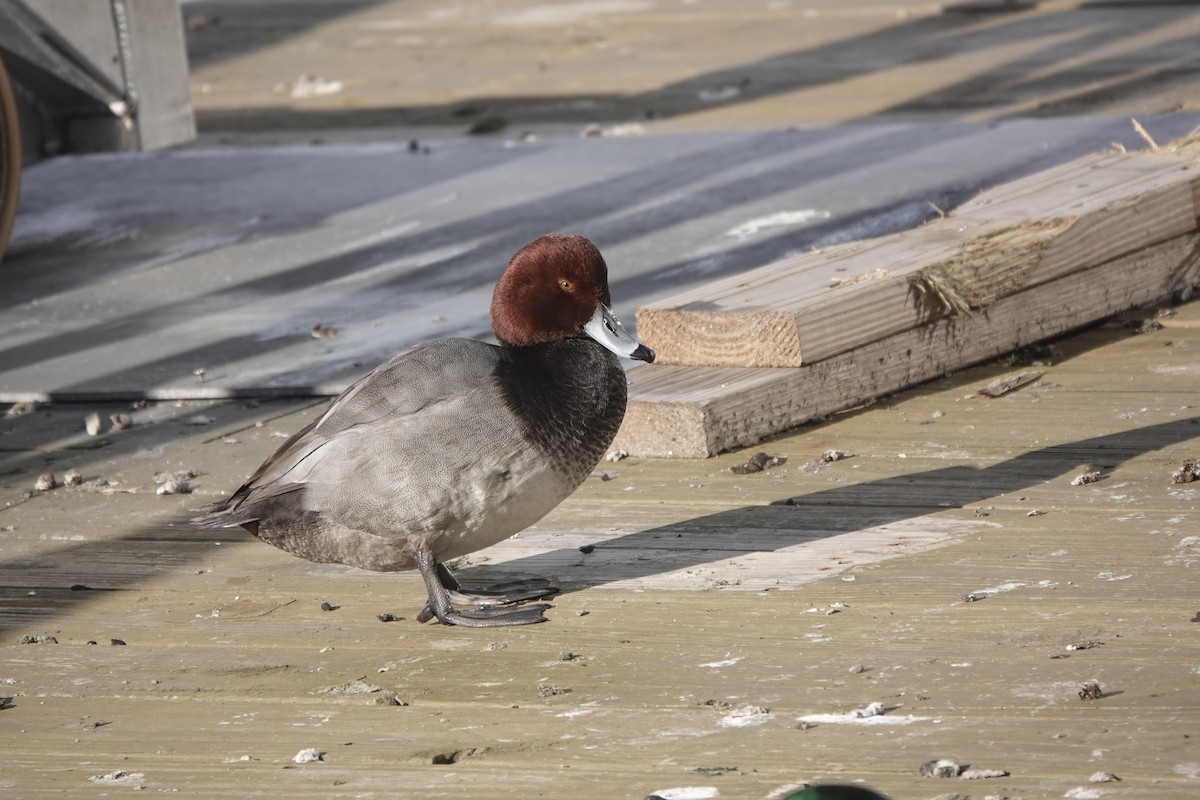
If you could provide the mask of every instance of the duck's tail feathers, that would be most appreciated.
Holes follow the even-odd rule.
[[[256,521],[257,517],[251,513],[247,513],[232,502],[236,499],[232,497],[227,499],[192,509],[193,513],[197,515],[191,518],[190,522],[195,525],[210,528],[228,528],[241,526]]]
[[[202,527],[221,528],[255,525],[261,520],[264,509],[263,503],[274,498],[303,490],[303,484],[297,483],[273,484],[263,487],[245,485],[228,498],[193,510],[198,516],[192,518],[191,522]]]

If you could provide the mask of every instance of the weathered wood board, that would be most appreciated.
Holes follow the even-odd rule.
[[[1048,337],[1055,336],[1119,312],[1166,298],[1176,289],[1200,281],[1200,235],[1194,233],[1175,238],[1087,270],[1077,271],[1037,287],[1004,297],[984,311],[945,317],[806,366],[787,368],[752,368],[651,365],[630,370],[630,408],[614,446],[639,455],[663,457],[706,457],[736,447],[750,445],[805,422],[942,375]]]
[[[660,364],[747,367],[795,367],[820,361],[920,326],[945,315],[992,308],[1002,298],[1197,230],[1200,167],[1158,155],[1095,154],[987,191],[946,217],[911,231],[798,256],[646,306],[637,313],[638,334],[656,350]]]
[[[1200,564],[1198,483],[1172,485],[1171,472],[1200,453],[1195,392],[1200,371],[1200,304],[1189,304],[1146,337],[1096,329],[1061,342],[1043,383],[992,400],[976,394],[996,370],[973,369],[870,409],[771,442],[787,464],[749,476],[728,471],[744,454],[705,460],[627,460],[601,466],[619,475],[592,479],[536,527],[471,557],[459,577],[472,584],[530,575],[551,576],[564,587],[542,626],[486,631],[417,624],[412,618],[425,596],[417,574],[376,574],[305,562],[232,531],[194,530],[179,522],[190,507],[230,490],[288,434],[320,412],[301,403],[160,405],[132,412],[134,428],[105,435],[108,446],[79,447],[82,408],[54,407],[0,421],[0,696],[4,764],[0,787],[19,798],[167,795],[212,798],[562,798],[640,798],[678,786],[733,800],[763,800],[783,785],[806,781],[865,784],[896,800],[925,800],[943,794],[1032,798],[1110,796],[1135,800],[1193,800],[1200,778],[1194,731],[1198,717],[1195,571]],[[59,489],[21,500],[39,470],[69,467],[113,481],[113,494]],[[918,766],[938,757],[1009,774],[979,781],[923,779]],[[187,467],[199,472],[193,496],[155,496],[153,472]],[[816,472],[805,464],[830,447],[850,454]],[[1085,682],[1098,681],[1103,697],[1084,701],[1077,693]],[[1098,483],[1073,487],[1075,473],[1102,470]],[[323,754],[319,762],[292,761],[306,747]],[[59,644],[20,644],[24,636],[48,636]],[[853,713],[877,702],[885,712],[868,718]],[[1120,782],[1090,783],[1096,772],[1112,772]],[[382,610],[408,618],[383,624]]]

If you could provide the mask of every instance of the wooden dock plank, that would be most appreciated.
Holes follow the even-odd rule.
[[[703,457],[756,442],[800,424],[1082,326],[1118,312],[1167,298],[1176,288],[1200,282],[1199,236],[1188,234],[1088,270],[1075,272],[1043,286],[1005,297],[984,312],[944,318],[807,366],[786,369],[718,368],[650,365],[630,371],[630,411],[614,446],[645,456]]]
[[[945,314],[990,308],[1002,298],[1196,230],[1199,213],[1195,197],[1200,175],[1194,165],[1152,155],[1095,154],[985,192],[945,218],[911,231],[792,258],[646,306],[637,313],[638,331],[656,351],[662,364],[748,367],[793,367],[813,363],[929,322]]]
[[[564,584],[544,626],[475,632],[413,622],[424,595],[419,576],[374,574],[302,561],[233,531],[193,530],[179,523],[188,508],[228,491],[283,439],[320,412],[300,405],[204,405],[210,427],[183,424],[198,409],[182,407],[114,436],[107,447],[70,449],[80,410],[56,408],[3,421],[30,450],[6,453],[0,480],[0,688],[6,762],[0,781],[13,797],[120,796],[132,789],[88,782],[117,770],[141,774],[145,791],[217,798],[489,797],[493,798],[642,797],[669,787],[710,786],[722,797],[755,799],[797,781],[865,782],[896,800],[924,800],[941,793],[1060,799],[1102,770],[1118,774],[1120,796],[1137,800],[1192,800],[1197,786],[1194,723],[1200,717],[1195,632],[1200,483],[1171,484],[1171,471],[1200,453],[1200,413],[1195,406],[1200,304],[1190,303],[1149,335],[1097,327],[1054,344],[1041,379],[998,399],[975,391],[1014,367],[975,367],[763,445],[789,462],[758,474],[732,474],[746,452],[701,460],[629,458],[600,466],[616,476],[592,479],[533,529],[468,559],[459,573],[472,584],[544,571]],[[67,465],[123,483],[109,496],[62,488],[23,501],[22,492],[40,469]],[[974,782],[922,779],[918,765],[937,757],[1011,774]],[[155,496],[152,474],[167,467],[198,470],[193,496]],[[874,701],[887,709],[874,725],[849,716]],[[1087,467],[1102,471],[1102,481],[1074,487],[1070,478]],[[291,758],[308,746],[325,753],[322,761],[298,766]],[[849,456],[819,468],[809,463],[833,447]],[[1094,679],[1102,699],[1083,702],[1077,690]],[[59,644],[17,644],[33,634],[56,636]],[[361,682],[380,691],[335,694]],[[407,618],[381,623],[382,610]]]

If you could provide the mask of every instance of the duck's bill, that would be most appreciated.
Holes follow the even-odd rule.
[[[605,304],[599,303],[593,315],[583,327],[584,333],[617,355],[630,359],[653,362],[655,357],[654,352],[628,333],[610,309]]]

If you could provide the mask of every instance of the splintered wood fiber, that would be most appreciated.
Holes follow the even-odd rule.
[[[927,310],[928,316],[939,316],[944,313],[968,313],[973,310],[986,308],[1000,299],[1026,288],[1027,280],[1049,244],[1074,224],[1074,218],[1058,218],[1049,220],[1034,220],[1011,226],[976,237],[965,243],[957,254],[946,260],[922,269],[909,278],[910,287],[919,306]]]

